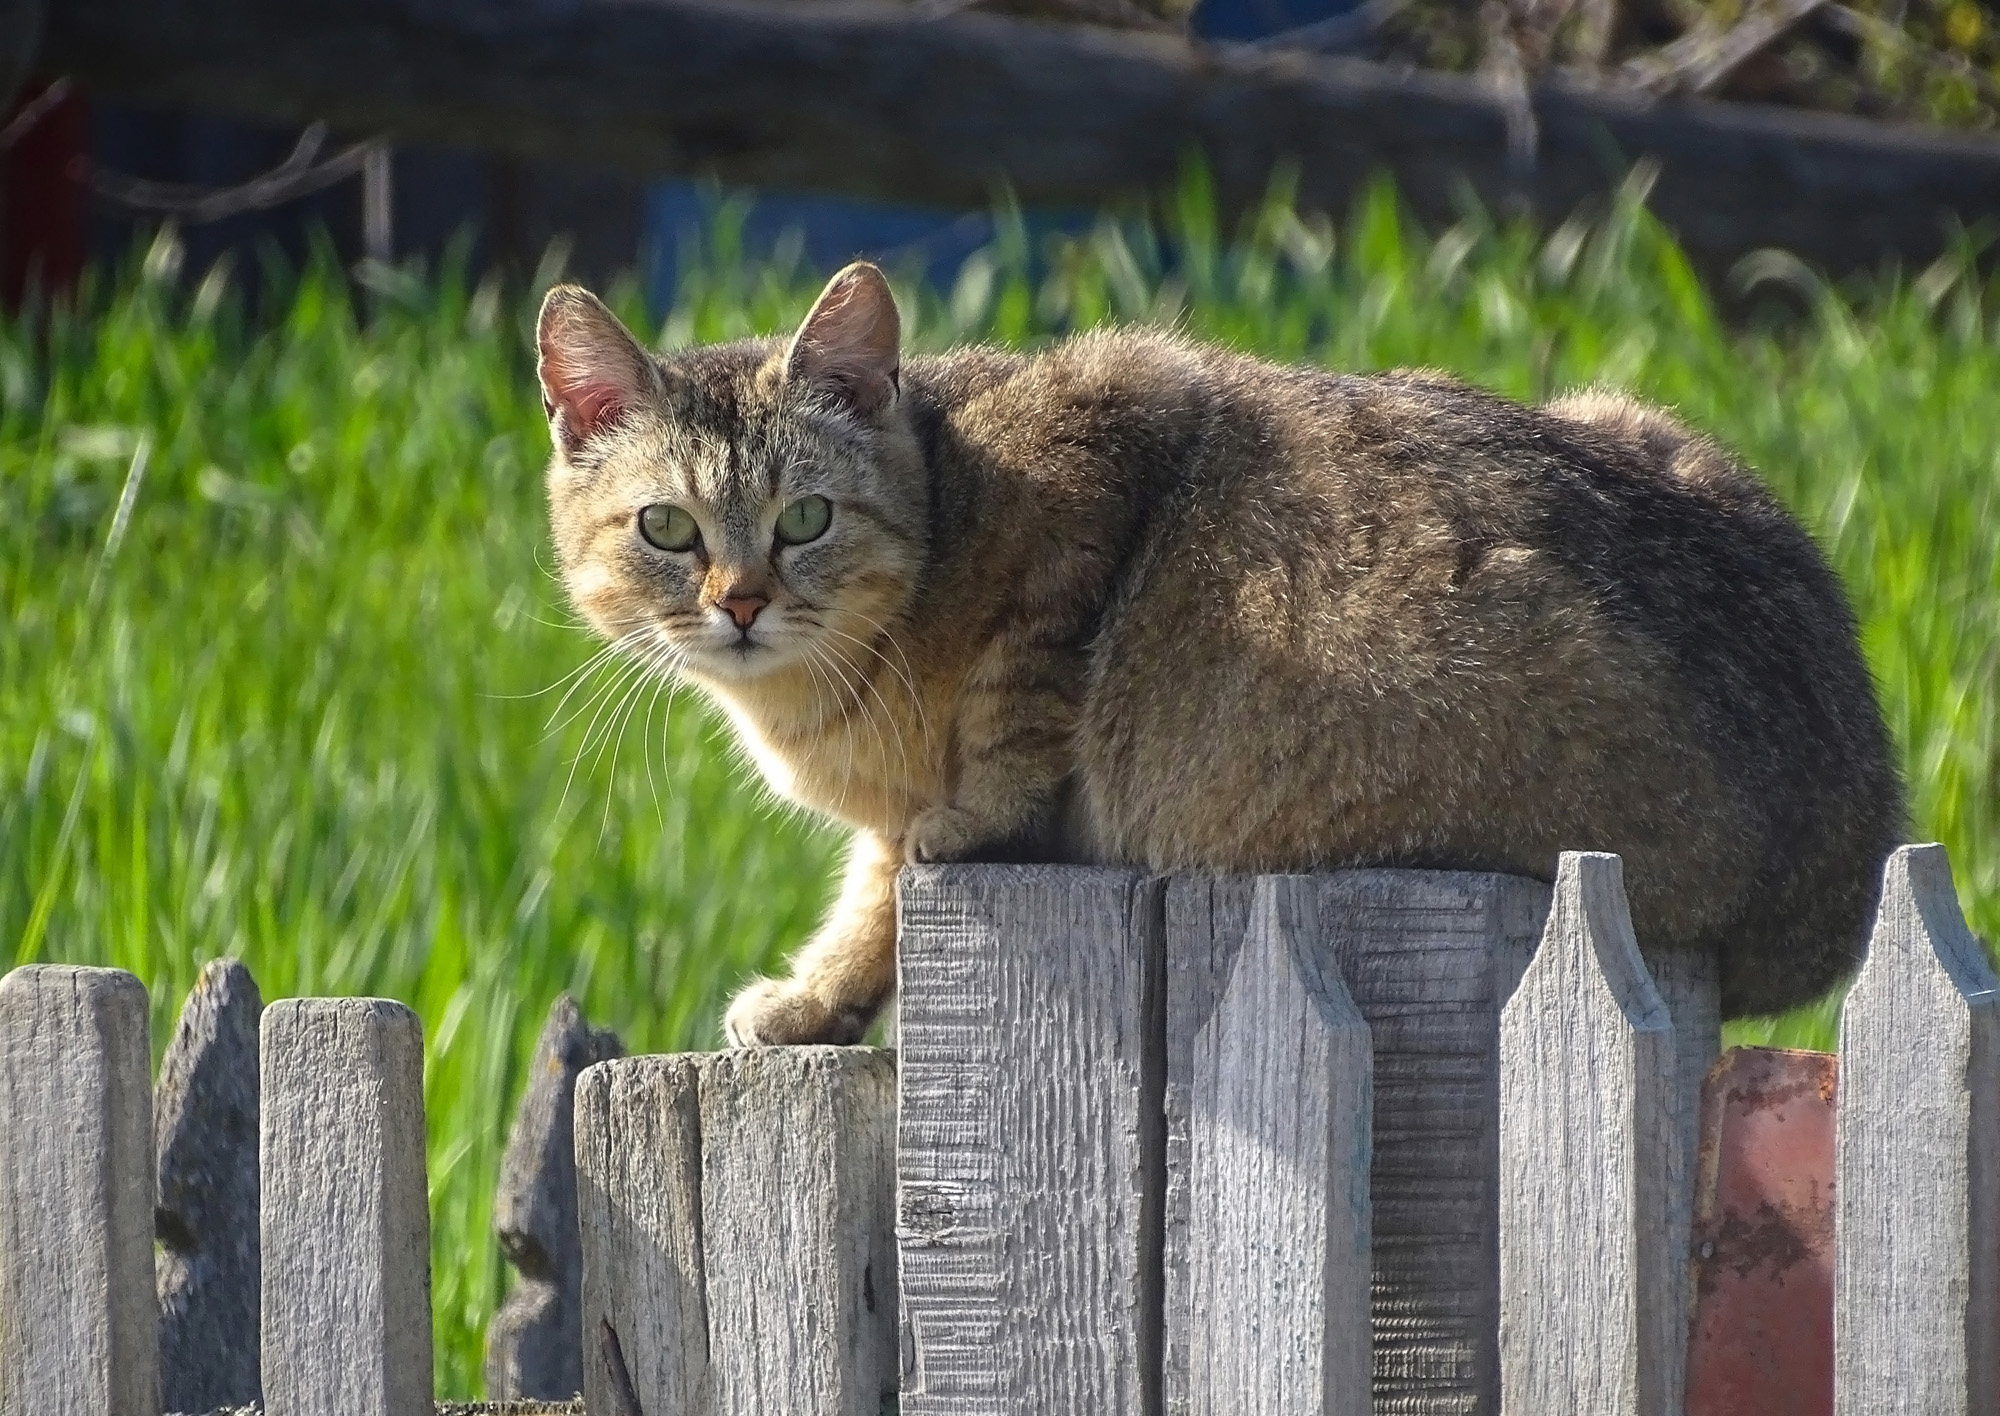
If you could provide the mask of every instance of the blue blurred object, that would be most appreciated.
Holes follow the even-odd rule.
[[[1194,30],[1201,37],[1218,40],[1248,41],[1334,17],[1357,8],[1357,0],[1201,0],[1194,14]]]
[[[897,270],[919,269],[935,283],[948,284],[969,254],[993,243],[997,233],[993,213],[857,200],[793,192],[764,193],[722,188],[713,183],[669,179],[648,185],[643,214],[642,258],[648,305],[660,316],[672,305],[681,261],[692,244],[725,232],[748,255],[767,258],[785,241],[798,242],[798,255],[808,268],[828,273],[855,259],[868,259]],[[1039,209],[1021,213],[1021,224],[1031,245],[1053,232],[1083,230],[1093,218],[1089,212]]]

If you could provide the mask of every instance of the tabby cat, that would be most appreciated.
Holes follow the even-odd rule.
[[[553,289],[539,320],[540,377],[555,446],[547,483],[554,539],[570,597],[597,630],[701,689],[727,716],[774,791],[854,829],[838,901],[784,978],[755,981],[733,1000],[724,1028],[734,1044],[855,1041],[894,987],[895,877],[904,862],[1036,859],[1206,872],[1284,872],[1369,864],[1551,874],[1562,848],[1618,851],[1641,945],[1717,952],[1725,1015],[1780,1010],[1822,992],[1858,959],[1885,855],[1902,836],[1902,793],[1848,603],[1814,544],[1750,472],[1664,412],[1600,391],[1529,409],[1431,372],[1357,376],[1268,363],[1162,331],[1098,330],[1029,354],[979,347],[903,361],[895,299],[878,269],[857,263],[835,275],[795,335],[651,355],[583,289]]]

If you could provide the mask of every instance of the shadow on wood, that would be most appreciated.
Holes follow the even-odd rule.
[[[578,1227],[573,1108],[575,1082],[585,1068],[623,1055],[623,1045],[612,1031],[591,1031],[573,997],[563,993],[552,1006],[531,1062],[529,1078],[509,1136],[494,1203],[494,1225],[508,1259],[520,1274],[510,1294],[488,1323],[485,1378],[488,1394],[496,1399],[569,1397],[583,1390],[582,1255]]]
[[[247,967],[237,959],[218,959],[203,966],[164,1056],[155,1095],[158,1190],[155,1229],[160,1249],[156,1267],[162,1407],[169,1412],[198,1412],[261,1400],[259,1330],[259,1025],[262,997]]]

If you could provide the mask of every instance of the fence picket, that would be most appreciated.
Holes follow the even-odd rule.
[[[159,1411],[152,1243],[154,1178],[147,995],[136,978],[117,970],[45,965],[17,968],[0,980],[0,1412],[154,1416]]]
[[[1960,913],[1946,851],[1939,845],[1903,846],[1889,858],[1869,954],[1842,1008],[1836,1139],[1835,1402],[1837,1416],[1990,1416],[2000,1410],[2000,1093],[2000,982]]]
[[[263,1012],[261,1035],[261,1372],[267,1416],[430,1416],[433,1380],[421,1023],[406,1006],[385,999],[309,998],[276,1001]]]
[[[576,1135],[584,1251],[586,1325],[611,1324],[640,1409],[690,1416],[875,1416],[895,1386],[894,1063],[887,1053],[863,1048],[795,1047],[609,1062],[586,1070],[577,1090]],[[619,1411],[609,1367],[601,1360],[585,1364],[585,1388],[593,1410]]]
[[[885,1052],[860,1048],[794,1047],[719,1054],[707,1059],[700,1073],[703,1244],[719,1416],[877,1416],[897,1381],[894,1210],[894,1061]]]
[[[1696,1160],[1699,1150],[1702,1086],[1720,1053],[1720,962],[1713,953],[1686,951],[1657,951],[1642,954],[1642,961],[1664,1005],[1673,1028],[1675,1049],[1676,1111],[1682,1182],[1673,1187],[1673,1228],[1669,1241],[1674,1253],[1684,1253],[1692,1230]]]
[[[1547,921],[1550,887],[1529,879],[1498,874],[1370,869],[1315,875],[1321,928],[1334,950],[1347,990],[1372,1032],[1372,1171],[1371,1175],[1373,1384],[1377,1406],[1409,1416],[1491,1416],[1498,1410],[1498,1032],[1500,1007],[1520,978]],[[1195,986],[1178,971],[1222,940],[1241,938],[1249,922],[1253,879],[1182,876],[1168,885],[1167,918],[1170,990]],[[1184,1169],[1186,1107],[1169,1076],[1169,1170]],[[1167,1204],[1171,1226],[1184,1201],[1170,1184]]]
[[[204,1412],[260,1402],[259,1304],[260,1300],[258,1157],[260,992],[246,965],[235,958],[207,962],[190,993],[163,1059],[155,1099],[158,1192],[156,1217],[161,1403],[169,1412]]]
[[[1683,1383],[1685,1242],[1674,1243],[1685,1179],[1679,1130],[1679,1062],[1671,1018],[1637,951],[1615,854],[1564,852],[1544,939],[1502,1015],[1500,1030],[1500,1341],[1502,1409],[1509,1416],[1679,1416]]]
[[[977,1416],[1028,1411],[1138,1416],[1159,1402],[1159,1251],[1163,1089],[1162,882],[1122,871],[1056,867],[964,866],[906,870],[900,892],[899,1244],[904,1339],[902,1416]]]
[[[625,1395],[636,1399],[640,1410],[686,1416],[713,1416],[715,1405],[701,1238],[699,1056],[692,1054],[639,1056],[592,1065],[577,1078],[574,1116],[579,1215],[583,1256],[584,1391],[590,1412],[623,1413]],[[605,1344],[614,1344],[633,1390],[621,1394]]]
[[[1257,879],[1247,929],[1193,938],[1194,930],[1179,931],[1168,977],[1168,1128],[1177,1141],[1169,1153],[1166,1277],[1166,1410],[1176,1416],[1366,1416],[1371,1407],[1369,1175],[1372,1057],[1370,1031],[1348,994],[1319,918],[1319,883],[1310,876]]]
[[[582,1389],[581,1254],[577,1209],[573,1107],[575,1080],[590,1065],[623,1055],[622,1043],[613,1032],[591,1030],[575,1000],[565,992],[553,1002],[530,1065],[529,1079],[510,1131],[494,1201],[493,1222],[504,1250],[520,1277],[487,1326],[485,1377],[489,1398],[566,1398]]]

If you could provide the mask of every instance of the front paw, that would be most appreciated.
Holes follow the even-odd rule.
[[[946,806],[926,810],[915,818],[904,838],[905,859],[912,864],[945,863],[966,860],[991,838],[991,834],[973,814],[954,807]]]
[[[825,1044],[848,1045],[860,1042],[872,1019],[853,1010],[830,1007],[798,983],[788,980],[760,979],[739,991],[726,1012],[723,1027],[731,1047],[771,1045]]]

